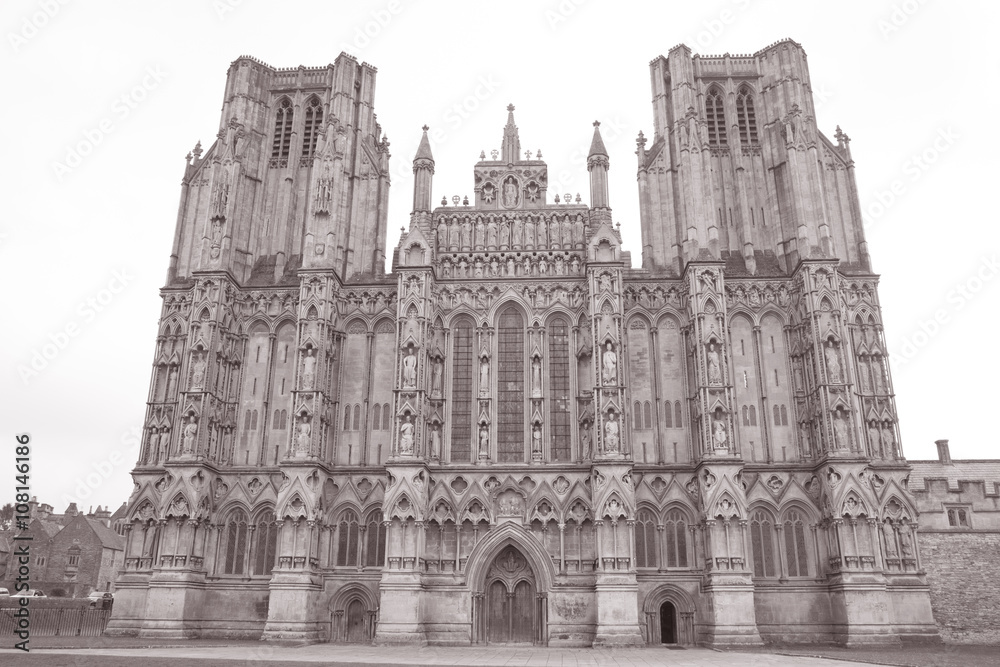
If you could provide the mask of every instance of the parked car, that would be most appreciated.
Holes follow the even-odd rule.
[[[9,597],[10,593],[8,589],[6,588],[0,587],[0,597]]]
[[[32,597],[45,598],[49,597],[42,591],[37,589],[28,589],[27,591],[21,592],[16,592],[12,594],[12,597]]]
[[[113,602],[113,594],[105,591],[93,591],[86,597],[90,602],[90,607],[109,608]]]

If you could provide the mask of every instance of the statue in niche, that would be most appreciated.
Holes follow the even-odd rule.
[[[222,235],[222,223],[220,218],[216,217],[211,221],[212,246],[217,247],[221,245]]]
[[[432,428],[431,435],[431,456],[433,460],[439,460],[441,452],[441,430],[439,425],[435,424]]]
[[[542,441],[541,426],[538,424],[534,424],[532,431],[532,454],[541,454],[542,450]]]
[[[883,456],[881,445],[881,434],[876,422],[871,422],[868,430],[871,449],[871,455],[877,457],[882,458]]]
[[[400,427],[400,453],[406,455],[412,454],[414,441],[414,426],[408,413]]]
[[[912,532],[909,523],[904,519],[898,523],[899,529],[899,540],[900,550],[904,558],[909,558],[913,556]]]
[[[509,246],[510,236],[510,225],[507,220],[503,220],[500,224],[500,246],[503,247]]]
[[[710,343],[707,354],[707,360],[709,384],[714,385],[722,384],[721,365],[720,355],[714,343]]]
[[[891,457],[896,458],[898,457],[898,453],[891,423],[887,422],[882,428],[882,438],[884,457],[887,458]]]
[[[472,226],[469,220],[466,218],[463,222],[461,228],[461,243],[463,248],[471,248],[471,238]]]
[[[528,276],[532,275],[532,265],[531,260],[529,256],[525,256],[523,262],[523,271],[522,276]]]
[[[498,241],[498,226],[495,220],[491,219],[487,225],[487,246],[493,248],[497,247]]]
[[[316,359],[313,355],[313,350],[311,347],[307,349],[307,355],[303,360],[303,389],[311,389],[314,387],[315,377],[315,369]]]
[[[206,354],[199,354],[201,355],[196,355],[192,370],[191,389],[193,390],[202,389],[204,386],[207,363],[205,359]]]
[[[452,224],[450,226],[450,245],[457,248],[460,243],[460,229],[457,220]]]
[[[887,520],[882,523],[882,532],[885,545],[885,553],[887,558],[896,558],[898,554],[896,546],[895,537],[892,525],[890,521]]]
[[[532,380],[531,384],[533,397],[540,397],[542,384],[541,377],[541,363],[539,357],[534,357],[532,361],[532,374],[531,376]]]
[[[512,208],[516,206],[518,202],[517,182],[511,177],[506,180],[503,185],[503,205],[507,208]]]
[[[499,276],[499,262],[497,258],[493,257],[490,262],[490,276],[495,277]]]
[[[722,419],[715,419],[713,423],[713,441],[715,449],[728,449],[727,440],[728,442],[728,436],[726,427]]]
[[[886,393],[886,380],[884,372],[884,368],[880,357],[875,357],[874,360],[872,374],[873,374],[876,393],[882,394]]]
[[[573,238],[574,244],[578,246],[584,244],[584,224],[582,215],[577,215],[577,216],[573,225]]]
[[[507,277],[515,277],[516,265],[515,259],[512,256],[508,256],[506,264]]]
[[[403,388],[416,388],[416,382],[417,358],[411,344],[408,349],[403,361]]]
[[[146,452],[146,462],[149,463],[151,459],[155,459],[159,453],[159,447],[160,435],[157,429],[155,428],[150,430]]]
[[[431,386],[432,395],[439,396],[442,394],[443,363],[440,358],[435,358],[432,367],[432,388]]]
[[[480,363],[479,380],[479,395],[482,397],[489,396],[490,383],[489,382],[489,363],[488,358],[483,356]]]
[[[839,383],[843,381],[841,366],[838,351],[832,340],[828,340],[824,350],[824,354],[826,361],[829,381],[833,383]]]
[[[833,419],[833,424],[836,448],[841,450],[848,449],[850,445],[850,441],[848,429],[847,416],[843,412],[838,410]]]
[[[309,447],[311,431],[311,423],[303,416],[298,426],[298,432],[296,438],[298,451],[303,452],[308,451]]]
[[[437,246],[438,250],[441,250],[447,246],[447,227],[446,223],[442,222],[437,227]]]
[[[533,218],[529,216],[524,223],[524,238],[523,242],[525,247],[529,248],[533,248],[535,244],[535,223]]]
[[[538,261],[538,271],[539,275],[548,275],[548,262],[543,254]]]
[[[562,248],[570,248],[572,245],[572,224],[568,216],[563,221],[561,225],[561,232]]]
[[[605,423],[605,450],[609,453],[619,453],[620,449],[620,439],[619,434],[620,426],[616,419],[616,415],[614,411],[609,411],[607,420]]]
[[[198,428],[195,416],[191,415],[188,423],[184,425],[183,436],[183,453],[190,453],[194,451]]]
[[[489,452],[489,431],[487,426],[484,424],[480,426],[479,435],[479,449],[480,457],[487,457]]]
[[[604,385],[613,385],[617,384],[617,356],[609,340],[602,355],[602,377]]]
[[[522,244],[523,236],[522,221],[516,218],[512,223],[512,246],[516,248],[520,248]]]
[[[871,387],[870,369],[869,369],[866,358],[862,358],[858,365],[859,382],[863,392],[869,392]]]
[[[591,426],[589,421],[584,421],[580,427],[581,455],[585,458],[591,458],[592,454],[591,447],[592,443],[591,432]]]
[[[485,225],[482,218],[478,218],[475,227],[476,234],[475,245],[476,249],[480,249],[486,244],[485,231]]]
[[[600,292],[612,292],[612,284],[611,275],[607,273],[602,273],[600,277]]]
[[[575,256],[573,256],[570,263],[571,272],[575,274],[579,272],[580,268],[580,263],[579,259]]]
[[[174,396],[177,387],[178,371],[177,366],[171,366],[168,375],[166,394],[166,398],[168,399]]]

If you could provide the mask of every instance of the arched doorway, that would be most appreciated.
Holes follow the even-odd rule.
[[[515,546],[507,546],[495,559],[486,577],[486,635],[488,642],[502,644],[532,644],[538,635],[535,596],[536,587],[534,574],[526,559]]]
[[[346,614],[346,641],[350,643],[366,643],[370,641],[366,625],[366,612],[364,606],[360,600],[356,599],[349,603]]]
[[[660,607],[659,613],[660,621],[660,631],[661,643],[666,644],[677,644],[677,638],[676,609],[672,602],[666,601]]]

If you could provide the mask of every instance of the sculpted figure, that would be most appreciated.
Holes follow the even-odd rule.
[[[479,433],[479,441],[480,455],[483,456],[488,455],[489,449],[489,432],[487,427],[485,424],[481,426]]]
[[[540,454],[542,450],[541,443],[541,426],[536,424],[533,428],[532,433],[532,452],[536,454]]]
[[[533,396],[541,396],[541,362],[536,356],[532,362],[532,384],[531,382]]]
[[[432,430],[431,437],[431,453],[432,459],[436,460],[440,459],[441,445],[441,435],[439,426],[435,425]]]
[[[709,345],[709,349],[707,355],[707,359],[709,382],[711,384],[722,384],[721,365],[719,353],[716,348],[714,343]]]
[[[602,362],[603,370],[602,372],[603,384],[608,385],[613,385],[617,383],[617,356],[610,341],[608,341],[602,356]]]
[[[467,218],[462,224],[461,231],[461,241],[463,249],[471,249],[471,241],[472,225]]]
[[[508,179],[503,186],[503,205],[508,208],[516,206],[517,202],[517,187],[516,182],[512,179]]]
[[[839,356],[833,341],[828,341],[824,351],[830,382],[838,383],[842,381],[842,374]]]
[[[432,395],[440,395],[442,391],[442,385],[443,365],[440,359],[436,358],[434,361],[432,369]]]
[[[309,348],[306,356],[303,361],[303,389],[313,389],[315,378],[315,368],[316,360],[313,354],[313,349]]]
[[[174,396],[177,387],[178,371],[177,366],[171,366],[168,376],[166,395],[167,400]]]
[[[298,449],[303,452],[308,451],[311,431],[311,424],[307,421],[303,419],[299,424],[297,438]]]
[[[533,248],[535,244],[535,223],[533,217],[528,217],[524,223],[524,246],[528,248]]]
[[[713,439],[716,448],[727,448],[727,443],[728,437],[726,428],[722,420],[715,420],[713,426]]]
[[[191,389],[200,389],[204,387],[205,376],[207,365],[204,354],[196,356],[193,366],[191,385]]]
[[[413,452],[414,432],[414,427],[408,414],[400,427],[400,452],[403,454],[410,454]]]
[[[591,449],[591,428],[590,423],[585,421],[581,426],[580,434],[581,446],[581,453],[584,458],[591,458],[592,454]]]
[[[881,434],[875,422],[871,422],[868,430],[871,449],[871,455],[882,458],[883,456],[881,445]]]
[[[898,555],[893,528],[891,523],[887,520],[882,523],[882,531],[885,547],[885,553],[887,558],[894,558]]]
[[[411,345],[403,360],[403,387],[408,388],[416,387],[416,378],[417,358]]]
[[[605,448],[608,453],[618,453],[620,450],[619,423],[616,421],[615,412],[609,412],[608,419],[605,423]]]
[[[848,429],[848,425],[846,415],[836,415],[833,420],[834,433],[835,437],[835,442],[837,449],[848,449],[850,444]]]
[[[520,248],[522,244],[523,231],[521,220],[517,219],[512,222],[512,246],[516,248]]]
[[[495,220],[491,219],[487,225],[487,246],[491,248],[496,248],[498,241],[498,226]]]
[[[479,390],[480,396],[489,396],[489,363],[487,358],[483,357],[480,364],[479,381]]]
[[[188,423],[184,426],[183,439],[184,453],[189,453],[194,451],[196,436],[197,436],[198,426],[194,415],[191,415]]]

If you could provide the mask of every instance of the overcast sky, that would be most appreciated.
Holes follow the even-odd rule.
[[[935,458],[934,439],[949,438],[954,458],[995,458],[997,438],[988,426],[1000,401],[1000,355],[995,353],[1000,238],[995,205],[1000,147],[996,3],[891,1],[807,2],[766,1],[670,2],[524,1],[265,2],[261,0],[200,0],[148,3],[5,0],[0,15],[5,92],[2,113],[4,215],[0,221],[0,263],[4,280],[4,342],[0,358],[3,436],[11,446],[0,449],[0,500],[9,500],[14,482],[14,434],[32,434],[32,494],[62,511],[68,502],[116,507],[129,496],[146,395],[185,157],[199,139],[207,150],[217,131],[226,72],[231,61],[247,53],[275,67],[326,66],[343,50],[378,67],[375,111],[392,144],[389,243],[396,243],[412,202],[412,159],[424,123],[438,131],[433,196],[472,195],[472,166],[481,151],[499,148],[508,103],[513,102],[523,150],[543,150],[554,192],[589,195],[585,158],[595,118],[601,120],[611,163],[610,200],[636,267],[641,259],[634,149],[637,132],[653,135],[648,62],[680,42],[705,55],[753,53],[787,36],[801,43],[808,54],[820,130],[831,138],[838,124],[850,137],[870,251],[877,272],[905,453],[909,459]]]

